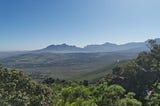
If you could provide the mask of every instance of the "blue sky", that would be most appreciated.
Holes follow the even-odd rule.
[[[30,50],[42,48],[47,46],[51,44],[57,44],[66,43],[72,45],[76,45],[82,47],[88,44],[101,44],[106,42],[110,42],[120,44],[132,41],[144,41],[151,38],[156,38],[160,37],[160,0],[0,0],[0,51],[17,50]]]

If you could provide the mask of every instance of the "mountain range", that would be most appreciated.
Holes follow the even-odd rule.
[[[61,53],[68,53],[83,52],[108,52],[123,51],[136,51],[138,52],[143,51],[148,49],[147,44],[148,44],[148,40],[144,42],[132,42],[124,44],[119,45],[107,42],[103,44],[99,45],[88,45],[82,48],[78,47],[65,44],[57,45],[50,45],[47,47],[43,49],[34,51],[35,52],[46,52]],[[155,39],[157,43],[160,43],[160,38],[156,38],[158,39]]]
[[[46,77],[49,77],[65,79],[73,79],[77,80],[84,79],[94,79],[102,76],[111,71],[111,69],[121,62],[135,58],[138,54],[140,52],[145,50],[149,50],[147,46],[148,42],[148,40],[144,42],[133,42],[120,45],[115,44],[111,43],[107,43],[100,45],[88,45],[82,48],[65,44],[57,45],[51,45],[39,50],[30,51],[12,52],[0,52],[0,63],[1,63],[6,67],[18,69],[23,70],[34,79],[42,79]],[[160,38],[156,39],[155,39],[160,45]]]
[[[147,45],[149,40],[147,40],[143,42],[132,42],[124,44],[119,45],[117,44],[107,42],[103,44],[88,45],[84,47],[83,48],[72,45],[68,45],[64,43],[65,44],[55,45],[50,45],[45,48],[39,50],[27,51],[22,51],[6,52],[0,52],[0,59],[12,56],[21,55],[19,54],[35,53],[88,53],[105,52],[134,52],[139,53],[139,52],[148,50],[148,49]],[[160,44],[160,38],[157,38],[153,40],[157,40],[155,41]]]

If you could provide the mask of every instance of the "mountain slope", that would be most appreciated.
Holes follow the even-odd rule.
[[[68,45],[64,43],[65,44],[57,45],[50,45],[43,49],[35,51],[36,52],[52,52],[57,53],[55,52],[60,53],[66,53],[75,52],[79,52],[83,51],[83,49],[75,46]]]
[[[15,55],[10,57],[4,58],[0,60],[0,63],[4,64],[7,67],[25,70],[26,74],[27,73],[36,79],[43,78],[47,76],[50,76],[55,78],[66,79],[75,79],[77,80],[81,78],[89,78],[84,76],[88,76],[91,78],[95,78],[95,73],[100,73],[99,77],[100,76],[107,72],[107,71],[111,69],[110,65],[112,65],[117,62],[120,61],[135,58],[139,52],[146,50],[148,50],[147,45],[148,40],[144,42],[134,43],[129,43],[121,45],[111,44],[112,43],[107,43],[100,45],[91,45],[83,48],[79,48],[75,46],[71,46],[66,44],[58,45],[51,45],[43,49],[27,52],[25,54]],[[159,42],[160,44],[160,39],[156,39],[158,44]],[[106,70],[103,70],[104,67],[107,67]],[[108,52],[108,51],[112,51],[113,52]]]
[[[88,45],[83,48],[78,47],[74,46],[66,45],[68,44],[55,45],[51,45],[43,49],[36,51],[37,52],[44,52],[59,53],[73,53],[84,52],[82,53],[86,52],[84,53],[91,52],[107,52],[122,51],[137,51],[139,52],[148,50],[148,49],[147,45],[149,40],[148,40],[144,42],[132,42],[124,44],[119,45],[107,42],[103,44],[99,45]],[[158,42],[156,43],[160,43],[160,38],[154,39]]]
[[[32,76],[41,78],[45,76],[51,76],[55,78],[66,79],[74,79],[78,80],[78,79],[83,77],[86,74],[92,74],[92,72],[97,71],[105,71],[103,74],[107,72],[107,70],[100,70],[104,67],[110,67],[110,65],[117,62],[118,61],[129,59],[136,57],[136,54],[134,53],[123,53],[114,52],[110,53],[36,53],[32,53],[15,56],[7,58],[0,60],[3,64],[7,67],[25,70],[25,72],[26,72]],[[94,75],[92,78],[93,78],[96,76]]]
[[[148,43],[144,42],[130,42],[132,43],[121,44],[123,45],[118,45],[110,43],[106,43],[101,45],[89,45],[83,48],[88,51],[91,51],[96,52],[94,51],[99,52],[108,52],[119,51],[123,51],[130,50],[134,51],[135,49],[139,51],[147,50],[147,46],[145,45]]]
[[[50,45],[45,48],[39,50],[27,51],[8,52],[0,52],[0,58],[3,58],[17,55],[29,53],[84,53],[101,52],[113,52],[118,51],[129,52],[134,51],[132,52],[136,51],[139,52],[148,50],[148,49],[147,45],[149,40],[148,40],[144,42],[132,42],[124,44],[119,45],[111,43],[108,42],[101,45],[88,45],[82,48],[70,45],[65,44],[57,45]],[[160,44],[160,38],[155,39],[157,42],[158,43]]]

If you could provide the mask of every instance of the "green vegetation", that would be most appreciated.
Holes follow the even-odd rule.
[[[14,70],[10,70],[2,67],[0,69],[0,105],[5,106],[98,106],[108,106],[106,105],[113,106],[122,106],[128,102],[133,104],[133,106],[141,106],[141,102],[137,101],[134,97],[134,93],[130,93],[126,94],[126,92],[124,88],[118,85],[109,85],[105,82],[100,84],[90,84],[86,81],[80,83],[80,82],[69,81],[61,80],[52,81],[52,83],[46,80],[43,82],[48,83],[48,88],[46,84],[39,84],[35,82],[31,81],[31,79],[24,75],[23,72],[18,71]]]
[[[113,77],[111,81],[110,80],[110,84],[115,84],[113,83],[119,84],[124,87],[127,91],[131,91],[136,93],[138,95],[135,97],[142,101],[145,101],[145,99],[144,99],[148,92],[150,92],[152,88],[152,86],[155,82],[160,81],[160,45],[156,44],[156,42],[154,41],[150,41],[150,45],[147,46],[151,49],[150,52],[143,52],[139,54],[137,58],[133,60],[128,62],[121,66],[117,66],[117,67],[113,69]]]
[[[52,104],[53,96],[52,90],[46,86],[41,84],[38,84],[30,79],[30,78],[24,75],[24,73],[19,71],[6,69],[7,68],[0,67],[0,106],[39,106],[42,104]]]
[[[56,106],[125,106],[124,104],[133,104],[130,106],[141,106],[141,102],[140,102],[135,99],[134,98],[134,93],[130,93],[126,94],[126,92],[124,88],[118,85],[110,85],[110,87],[107,83],[103,83],[94,85],[85,86],[81,84],[76,84],[72,83],[71,85],[67,86],[60,87],[57,93],[58,94],[57,97],[58,98],[55,102]],[[50,84],[51,88],[54,89],[56,88],[57,84]],[[129,105],[125,105],[127,106]]]
[[[82,81],[73,81],[50,78],[45,79],[44,81],[40,83],[32,81],[29,77],[25,76],[22,72],[1,67],[0,68],[0,105],[3,106],[160,106],[160,46],[154,41],[150,41],[150,45],[147,47],[150,47],[150,52],[144,52],[140,53],[136,59],[129,61],[124,62],[114,68],[112,72],[105,77],[100,80],[90,82],[86,80]]]
[[[116,65],[116,61],[119,60],[131,59],[131,58],[135,57],[135,53],[119,53],[115,52],[113,53],[56,53],[28,53],[21,55],[14,56],[2,59],[0,62],[2,62],[4,66],[11,68],[23,70],[32,78],[35,80],[43,80],[47,77],[57,78],[61,79],[70,80],[91,80],[99,78],[103,76],[113,69],[112,68]]]

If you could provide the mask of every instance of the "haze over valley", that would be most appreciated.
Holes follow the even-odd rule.
[[[140,52],[144,51],[148,51],[149,49],[147,45],[148,40],[144,42],[133,42],[125,44],[120,45],[109,43],[108,42],[101,45],[88,45],[83,48],[80,48],[75,46],[71,46],[66,44],[56,45],[51,45],[39,50],[28,51],[6,52],[8,53],[1,52],[0,55],[1,60],[0,60],[3,65],[10,68],[19,69],[24,71],[34,79],[38,80],[43,79],[47,78],[45,77],[50,77],[62,79],[66,79],[71,80],[71,79],[78,80],[86,79],[84,80],[91,80],[103,77],[106,74],[110,72],[112,68],[116,66],[119,62],[132,59],[136,57]],[[158,38],[154,40],[158,43],[160,43],[160,39]]]
[[[160,16],[159,12],[160,8],[160,0],[0,0],[0,106],[160,106]]]

